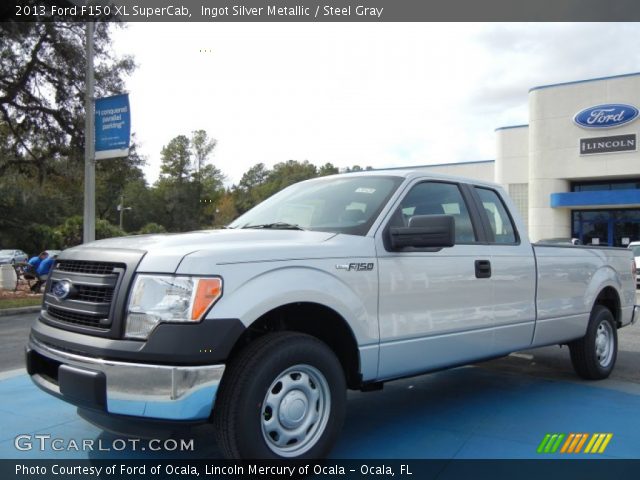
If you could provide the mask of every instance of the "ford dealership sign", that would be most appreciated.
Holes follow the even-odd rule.
[[[576,114],[574,118],[574,122],[581,127],[591,129],[597,129],[618,127],[631,122],[637,118],[639,113],[638,109],[632,105],[622,104],[605,104],[587,108]]]

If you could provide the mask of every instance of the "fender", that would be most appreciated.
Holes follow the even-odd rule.
[[[225,287],[225,293],[217,305],[212,309],[207,318],[239,318],[246,327],[268,312],[283,305],[299,302],[311,302],[324,305],[334,310],[346,320],[352,331],[359,347],[378,344],[379,336],[377,317],[377,276],[375,272],[349,277],[354,283],[346,281],[321,269],[310,266],[276,266],[262,272],[239,285],[231,288],[230,293]],[[366,281],[364,275],[372,276]],[[358,292],[353,288],[358,286]]]
[[[586,311],[590,313],[594,307],[597,297],[605,288],[609,287],[613,288],[616,292],[621,292],[623,289],[623,285],[618,273],[610,265],[604,265],[597,269],[585,291],[584,298],[584,303]],[[585,325],[584,332],[586,332],[586,323]],[[612,313],[616,316],[616,312]]]

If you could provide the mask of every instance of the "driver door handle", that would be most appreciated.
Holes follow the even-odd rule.
[[[476,278],[491,278],[491,262],[488,260],[475,260],[475,274]]]

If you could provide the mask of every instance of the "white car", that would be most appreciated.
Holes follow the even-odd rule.
[[[636,286],[640,288],[640,241],[631,242],[628,246],[628,248],[632,249],[635,260],[636,268],[637,271],[636,276]]]
[[[0,252],[0,264],[14,264],[22,262],[27,262],[28,258],[27,254],[21,250],[7,249],[2,249]]]

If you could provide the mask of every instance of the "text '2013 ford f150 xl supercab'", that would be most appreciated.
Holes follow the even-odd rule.
[[[600,379],[609,376],[617,357],[617,330],[635,321],[635,265],[629,249],[532,245],[509,197],[495,184],[406,170],[389,170],[344,174],[306,181],[290,186],[242,215],[225,229],[178,234],[138,236],[101,240],[65,250],[58,258],[46,286],[42,310],[31,331],[26,354],[28,373],[40,388],[78,406],[81,416],[109,430],[132,425],[167,426],[213,421],[221,452],[231,458],[298,458],[326,456],[339,433],[345,414],[347,389],[373,390],[387,381],[506,355],[517,350],[554,344],[568,344],[574,369],[584,379]]]

